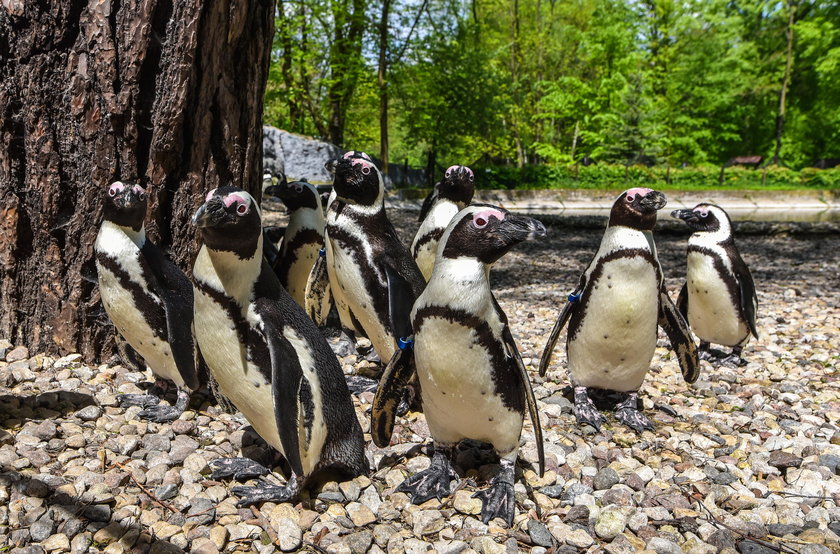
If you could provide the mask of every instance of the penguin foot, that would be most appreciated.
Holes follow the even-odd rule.
[[[436,448],[430,467],[408,478],[397,488],[397,492],[406,492],[411,498],[411,503],[420,504],[434,498],[441,499],[451,493],[451,480],[458,480],[458,475],[453,469],[449,460],[449,450]]]
[[[144,408],[138,415],[140,418],[159,423],[166,423],[178,419],[184,410],[176,406],[157,405]]]
[[[358,375],[347,375],[345,377],[348,388],[352,394],[357,395],[366,392],[376,392],[378,385],[378,381],[370,378]]]
[[[271,485],[266,483],[262,483],[257,486],[240,486],[232,487],[231,493],[241,498],[237,503],[237,507],[241,508],[269,501],[277,503],[287,502],[297,497],[300,489],[296,478],[293,473],[292,477],[285,486]]]
[[[627,398],[616,406],[615,416],[618,421],[631,428],[638,433],[642,433],[646,429],[653,431],[655,429],[651,421],[643,414],[637,408],[638,397],[637,393],[629,393]]]
[[[700,360],[711,361],[715,359],[714,355],[710,349],[710,344],[706,342],[701,342],[698,348],[698,357]]]
[[[502,459],[500,472],[493,478],[490,488],[475,493],[471,497],[481,499],[482,503],[481,519],[486,525],[492,518],[499,517],[507,523],[508,527],[512,526],[515,505],[514,486],[514,465],[512,461]]]
[[[741,357],[742,348],[737,346],[732,349],[730,354],[720,359],[720,363],[728,367],[732,367],[734,368],[743,366],[747,364],[746,360]]]
[[[605,416],[597,409],[592,400],[588,396],[586,387],[578,386],[574,386],[574,411],[576,419],[579,424],[591,426],[598,431],[606,420]]]
[[[157,406],[161,401],[160,397],[150,394],[125,394],[121,395],[117,395],[117,401],[120,406],[124,408],[135,406],[143,408],[147,408]]]
[[[212,471],[209,479],[216,480],[231,478],[237,481],[246,481],[250,479],[266,475],[271,472],[269,469],[249,458],[219,458],[208,463]]]

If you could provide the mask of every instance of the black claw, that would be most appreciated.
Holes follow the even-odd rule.
[[[640,433],[647,429],[653,431],[655,428],[651,421],[635,407],[621,407],[615,411],[615,416],[618,421],[631,428],[638,433]]]
[[[606,419],[600,412],[589,397],[584,387],[575,387],[574,394],[574,411],[578,424],[590,425],[598,431]]]
[[[231,488],[231,493],[241,498],[237,503],[237,507],[241,508],[269,501],[277,503],[281,503],[291,501],[297,495],[297,491],[289,484],[285,486],[281,486],[262,484],[258,486],[237,486]]]
[[[230,478],[237,481],[245,481],[268,474],[271,470],[248,458],[220,458],[210,462],[209,465],[212,470],[210,477],[211,480],[218,480]]]
[[[407,493],[411,498],[412,503],[421,504],[433,498],[441,499],[451,494],[451,480],[458,480],[458,475],[452,468],[447,454],[436,450],[429,468],[406,479],[396,490]]]
[[[515,498],[513,481],[514,475],[513,463],[503,465],[498,475],[494,477],[489,488],[473,494],[473,498],[478,498],[482,500],[482,507],[481,518],[483,523],[487,524],[491,519],[498,517],[503,519],[510,528],[513,522],[515,507]]]
[[[157,396],[149,394],[124,394],[117,396],[117,400],[120,406],[124,408],[135,406],[145,408],[156,406],[161,402],[161,399]]]
[[[184,410],[177,407],[161,405],[144,408],[138,415],[141,418],[160,423],[170,422],[178,419]]]
[[[349,375],[345,377],[349,389],[351,393],[357,395],[363,392],[376,392],[379,382],[373,379],[357,375]]]

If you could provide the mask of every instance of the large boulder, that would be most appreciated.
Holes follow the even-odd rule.
[[[305,179],[315,184],[332,183],[332,175],[327,172],[324,166],[326,162],[341,155],[344,151],[335,145],[308,137],[287,132],[271,126],[263,126],[263,164],[264,170],[278,176],[284,174],[288,180],[298,180]]]

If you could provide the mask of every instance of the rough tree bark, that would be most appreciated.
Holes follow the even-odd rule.
[[[261,171],[261,115],[273,27],[273,0],[1,0],[0,5],[0,336],[38,351],[60,354],[79,351],[89,361],[110,353],[112,329],[100,305],[92,259],[104,185],[116,179],[140,180],[148,186],[151,201],[147,224],[148,236],[168,250],[178,265],[188,271],[198,243],[188,219],[209,189],[233,183],[259,194]]]

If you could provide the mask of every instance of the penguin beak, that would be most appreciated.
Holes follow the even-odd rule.
[[[531,218],[510,213],[508,213],[499,225],[498,230],[508,244],[512,244],[528,240],[545,237],[547,233],[546,229],[540,221]]]
[[[193,216],[191,221],[194,226],[201,228],[213,227],[217,226],[226,215],[223,204],[219,198],[214,197],[209,200],[200,206]]]
[[[264,195],[272,196],[273,197],[282,198],[282,193],[285,188],[285,184],[277,184],[271,185],[265,188],[263,192]]]
[[[658,191],[651,190],[639,201],[639,205],[646,211],[653,212],[660,210],[667,204],[667,200],[664,194]]]
[[[686,223],[696,221],[696,215],[693,210],[687,209],[685,210],[675,210],[670,213],[671,217],[685,221]]]

